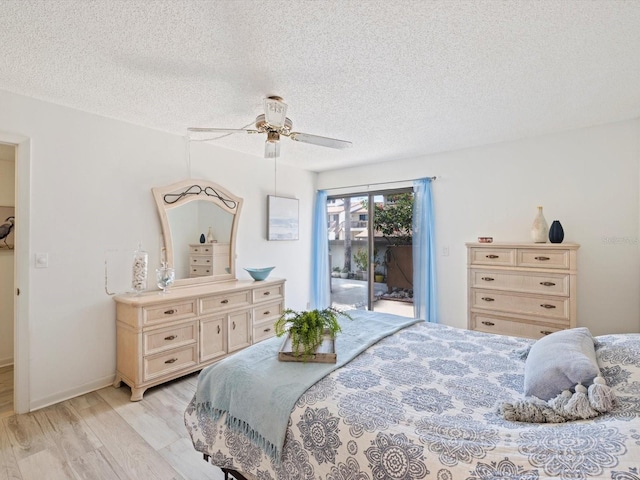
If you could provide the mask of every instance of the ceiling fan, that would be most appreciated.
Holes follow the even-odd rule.
[[[352,142],[327,137],[291,131],[292,127],[292,121],[286,116],[287,106],[281,97],[275,96],[270,96],[264,99],[264,109],[265,113],[257,116],[255,122],[255,129],[206,128],[198,127],[191,127],[187,129],[190,132],[206,132],[231,134],[236,133],[247,133],[251,134],[260,133],[266,133],[267,137],[265,143],[265,158],[275,158],[279,156],[279,141],[281,136],[285,136],[295,141],[332,148],[343,149],[351,146]]]

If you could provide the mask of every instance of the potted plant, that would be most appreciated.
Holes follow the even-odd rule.
[[[315,353],[316,349],[322,342],[324,335],[329,335],[332,339],[342,330],[338,322],[338,317],[343,316],[351,320],[351,316],[344,312],[332,307],[329,307],[321,310],[317,309],[308,311],[297,311],[290,309],[286,309],[274,325],[277,337],[289,333],[292,343],[292,352],[297,352],[297,354],[305,359],[311,356]]]
[[[354,255],[354,261],[359,269],[358,272],[359,278],[363,280],[367,280],[368,260],[367,250],[360,248]]]
[[[347,279],[349,276],[349,269],[346,267],[345,267],[341,270],[340,277],[340,278]]]
[[[336,266],[337,267],[333,267],[331,276],[334,277],[340,277],[341,270],[340,267]]]

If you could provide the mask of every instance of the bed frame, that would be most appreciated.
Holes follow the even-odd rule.
[[[232,469],[222,468],[221,469],[224,474],[224,480],[248,480],[247,478],[238,472]],[[202,454],[204,459],[207,463],[210,463],[210,456],[206,454]]]

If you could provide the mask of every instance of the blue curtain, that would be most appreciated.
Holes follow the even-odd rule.
[[[311,288],[311,309],[323,309],[329,306],[331,301],[330,294],[330,274],[328,246],[327,215],[326,204],[327,206],[327,192],[323,190],[318,190],[317,195],[314,214],[313,227],[312,277]]]
[[[414,181],[413,235],[413,270],[414,304],[414,314],[416,318],[421,318],[429,322],[438,322],[436,289],[434,221],[431,186],[432,178],[425,178]]]

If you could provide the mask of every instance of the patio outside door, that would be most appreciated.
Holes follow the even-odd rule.
[[[327,203],[329,246],[329,258],[331,273],[331,303],[333,307],[343,310],[352,309],[364,309],[387,312],[409,317],[413,317],[413,303],[409,295],[412,279],[411,267],[399,270],[396,256],[390,247],[391,241],[380,232],[374,232],[374,208],[386,208],[391,194],[399,194],[396,191],[329,197]],[[387,284],[387,268],[393,277],[394,273],[408,279],[409,285],[404,281],[404,297]]]

